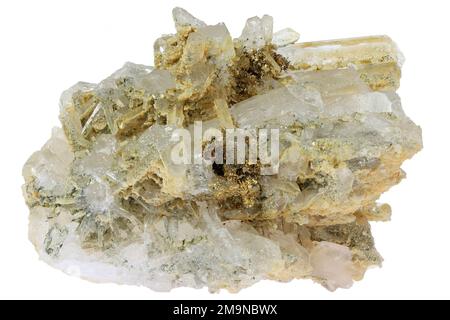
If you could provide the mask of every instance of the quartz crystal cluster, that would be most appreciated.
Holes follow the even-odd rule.
[[[369,222],[390,220],[390,206],[376,202],[381,194],[406,176],[399,166],[422,148],[421,131],[404,113],[397,93],[403,58],[393,41],[385,35],[351,39],[298,43],[299,34],[288,28],[274,33],[272,16],[254,17],[248,20],[240,37],[233,39],[224,24],[208,25],[179,7],[172,11],[177,33],[163,36],[154,43],[154,67],[129,63],[98,84],[80,82],[62,94],[60,105],[61,128],[55,128],[49,141],[27,161],[23,169],[25,200],[30,209],[29,237],[43,260],[54,267],[92,281],[139,285],[162,291],[182,286],[197,288],[207,287],[213,292],[224,288],[234,293],[263,279],[286,281],[301,278],[313,279],[331,290],[350,287],[354,280],[360,280],[369,267],[381,265],[382,259],[374,246]],[[213,127],[222,130],[237,128],[279,128],[279,156],[276,173],[261,174],[261,163],[232,164],[215,161],[177,165],[170,156],[174,147],[173,132],[178,128],[190,129],[200,120],[204,128]],[[202,151],[215,144],[212,139],[202,141]]]

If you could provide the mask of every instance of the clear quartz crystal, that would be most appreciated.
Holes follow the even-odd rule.
[[[388,221],[391,214],[389,205],[376,202],[381,194],[405,177],[400,165],[422,148],[421,129],[406,116],[396,91],[399,85],[403,57],[393,41],[385,36],[298,43],[299,34],[290,28],[273,33],[273,19],[269,16],[249,18],[239,38],[233,40],[225,24],[207,25],[181,8],[174,8],[173,15],[177,33],[159,38],[155,43],[155,67],[129,63],[98,84],[80,82],[62,94],[60,104],[61,128],[55,128],[49,141],[27,161],[23,169],[25,199],[30,209],[29,237],[43,260],[66,273],[94,281],[147,286],[160,292],[183,286],[236,292],[263,279],[286,281],[301,278],[313,279],[330,290],[350,287],[354,280],[360,280],[369,267],[381,265],[382,259],[376,249],[370,230],[370,221]],[[238,128],[252,132],[245,141],[251,141],[263,129],[278,129],[279,157],[272,171],[261,162],[227,163],[220,162],[220,138],[210,135],[198,144],[179,138],[205,134],[210,128],[220,133]],[[186,162],[174,162],[174,155],[183,156],[197,149],[208,161],[198,161],[198,153]],[[276,138],[265,136],[266,145]]]
[[[246,24],[242,33],[239,39],[243,46],[248,50],[259,49],[270,43],[271,43],[273,34],[273,18],[265,14],[262,18],[256,17],[251,18],[247,20]]]
[[[175,7],[177,8],[174,8],[172,13],[175,24],[177,30],[180,30],[187,27],[192,27],[197,28],[206,26],[206,24],[202,21],[198,19],[193,16],[183,8]]]

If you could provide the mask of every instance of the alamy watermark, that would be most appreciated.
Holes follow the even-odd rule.
[[[279,129],[243,129],[237,128],[221,130],[216,128],[208,128],[204,131],[202,121],[196,121],[193,126],[193,130],[189,130],[181,128],[175,130],[172,134],[171,141],[176,143],[171,152],[171,159],[173,163],[178,165],[183,164],[188,165],[193,164],[202,165],[200,164],[210,165],[214,163],[219,164],[241,165],[246,164],[252,165],[261,164],[261,175],[272,175],[278,173],[279,163]]]

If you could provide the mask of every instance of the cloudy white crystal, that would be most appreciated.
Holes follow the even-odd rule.
[[[281,30],[274,33],[273,36],[272,43],[278,47],[282,47],[295,43],[299,40],[300,34],[294,30],[290,28],[286,28]]]
[[[268,44],[271,43],[273,34],[273,18],[265,14],[262,18],[256,17],[251,18],[247,20],[246,24],[239,39],[245,49],[250,50],[259,49]]]

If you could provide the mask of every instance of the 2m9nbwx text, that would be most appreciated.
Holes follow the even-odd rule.
[[[262,305],[255,304],[251,305],[218,305],[217,315],[277,315],[277,305]]]

